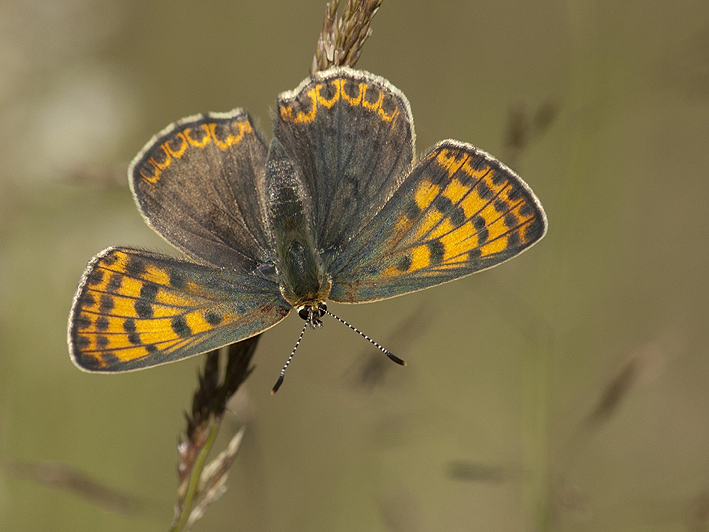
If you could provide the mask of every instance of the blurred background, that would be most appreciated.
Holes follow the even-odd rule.
[[[426,291],[371,305],[331,305],[332,310],[409,362],[399,368],[334,320],[306,335],[281,391],[274,398],[269,393],[303,323],[294,316],[264,334],[255,356],[256,370],[231,403],[218,448],[243,424],[247,432],[222,499],[209,508],[194,530],[305,531],[487,531],[588,530],[705,531],[709,525],[709,292],[706,279],[709,254],[709,4],[704,0],[673,2],[441,0],[384,1],[358,66],[387,78],[408,96],[415,116],[418,153],[444,137],[468,141],[500,157],[519,172],[539,196],[551,222],[547,237],[527,253],[493,270]],[[247,107],[270,137],[269,113],[279,92],[294,88],[307,75],[325,10],[325,0],[163,2],[127,0],[9,0],[0,7],[0,530],[135,531],[168,530],[176,497],[176,446],[202,357],[142,372],[110,376],[83,374],[70,363],[66,345],[66,322],[75,288],[89,258],[110,245],[130,245],[177,254],[145,225],[133,203],[125,175],[129,161],[153,134],[179,118],[201,112]]]

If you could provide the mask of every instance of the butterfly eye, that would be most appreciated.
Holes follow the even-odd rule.
[[[298,314],[301,319],[308,321],[310,317],[311,313],[311,312],[310,308],[306,306],[303,306],[298,309]]]
[[[327,307],[326,303],[322,302],[318,304],[317,313],[317,317],[321,317],[325,315],[327,311]]]

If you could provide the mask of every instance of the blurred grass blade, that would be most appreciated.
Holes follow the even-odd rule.
[[[144,505],[140,500],[135,497],[120,493],[98,482],[80,471],[65,464],[52,462],[33,463],[23,462],[12,462],[3,467],[9,475],[17,478],[30,480],[45,486],[58,489],[72,493],[108,511],[124,515],[135,515],[143,509]]]

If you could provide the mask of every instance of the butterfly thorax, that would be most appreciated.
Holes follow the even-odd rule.
[[[318,252],[313,235],[306,196],[296,168],[283,149],[279,141],[275,138],[271,144],[266,165],[266,179],[268,199],[268,215],[272,237],[274,241],[276,254],[275,258],[280,290],[285,300],[297,309],[304,306],[315,309],[329,297],[331,282],[325,271],[321,256]]]

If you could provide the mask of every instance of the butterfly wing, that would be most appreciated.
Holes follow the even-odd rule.
[[[267,151],[265,143],[246,112],[237,108],[229,113],[212,113],[186,118],[169,126],[153,138],[136,157],[129,168],[129,179],[136,202],[147,223],[168,241],[196,260],[216,266],[251,271],[271,260],[265,222],[264,169]]]
[[[267,278],[192,263],[149,252],[123,248],[109,248],[94,258],[89,264],[77,291],[69,319],[68,340],[72,359],[77,366],[88,371],[118,372],[138,369],[177,360],[204,352],[251,337],[274,325],[288,314],[291,307],[281,296],[277,284]]]
[[[377,216],[373,218],[353,240],[337,254],[328,269],[334,283],[329,299],[346,302],[361,302],[387,298],[439,284],[492,267],[513,257],[531,246],[545,234],[547,226],[546,216],[539,201],[523,180],[507,167],[483,151],[469,144],[448,140],[438,144],[421,159]]]
[[[277,104],[277,112],[273,119],[273,130],[286,152],[299,169],[312,204],[309,208],[313,214],[312,222],[318,247],[327,255],[342,247],[369,220],[375,216],[400,183],[413,161],[414,130],[409,104],[404,94],[383,79],[368,73],[341,67],[318,73],[306,79],[296,90],[280,94]]]

